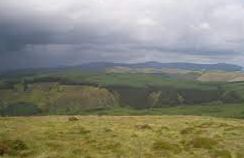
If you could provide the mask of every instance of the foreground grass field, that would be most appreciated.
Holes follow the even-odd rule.
[[[47,116],[45,117],[27,117],[5,118],[0,118],[0,157],[7,158],[20,158],[24,157],[29,158],[159,158],[163,157],[176,158],[244,158],[244,120],[194,116],[79,116],[75,117],[61,116]]]

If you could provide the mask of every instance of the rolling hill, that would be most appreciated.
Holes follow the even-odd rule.
[[[80,68],[86,70],[102,70],[115,67],[122,67],[134,69],[150,68],[153,69],[178,69],[196,71],[241,71],[242,69],[242,67],[237,65],[222,63],[214,64],[206,64],[186,63],[163,63],[155,62],[135,63],[131,64],[119,63],[111,63],[99,62],[97,63],[90,63],[81,65]]]
[[[59,68],[53,69],[43,69],[19,71],[6,73],[0,76],[0,111],[1,115],[5,115],[58,114],[74,114],[87,113],[108,110],[118,107],[140,109],[147,109],[162,108],[174,106],[186,106],[204,104],[215,104],[219,105],[234,104],[242,104],[244,100],[243,74],[239,71],[229,71],[234,65],[223,64],[224,67],[218,66],[222,64],[210,65],[205,65],[193,64],[198,68],[193,70],[186,69],[192,64],[184,64],[180,63],[176,64],[164,64],[152,62],[147,63],[131,64],[122,64],[106,63],[92,63],[81,66]],[[238,113],[237,118],[243,115]],[[207,71],[206,69],[212,69]]]
[[[218,81],[231,82],[235,82],[244,81],[244,73],[238,72],[206,72],[204,73],[198,77],[198,80],[201,81]]]
[[[108,69],[110,69],[118,67],[132,69],[152,69],[156,70],[165,69],[175,69],[193,71],[222,71],[229,72],[238,71],[242,71],[243,68],[240,66],[232,64],[221,63],[213,64],[206,64],[186,63],[165,63],[155,62],[151,61],[153,62],[137,63],[130,63],[132,64],[126,63],[120,63],[104,62],[100,62],[88,63],[80,65],[72,66],[65,66],[54,68],[49,68],[23,69],[11,71],[4,72],[0,73],[3,75],[17,73],[17,74],[22,73],[29,73],[37,71],[42,72],[46,72],[61,71],[73,69],[78,69],[82,71],[104,72]]]

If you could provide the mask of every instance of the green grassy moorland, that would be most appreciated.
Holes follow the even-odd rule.
[[[224,118],[234,118],[243,119],[244,117],[244,105],[242,104],[224,104],[226,105],[221,104],[217,104],[211,103],[213,104],[197,105],[190,105],[174,106],[170,106],[161,108],[143,109],[136,109],[129,107],[115,107],[106,109],[92,110],[88,110],[80,112],[79,114],[84,115],[100,115],[119,116],[134,116],[153,115],[157,115],[155,116],[162,115],[184,115],[205,116],[210,116]],[[64,113],[58,113],[61,114],[66,114]]]
[[[79,116],[75,117],[61,116],[47,116],[45,117],[18,117],[0,118],[0,153],[2,158],[97,158],[182,158],[244,158],[244,120],[193,116]]]
[[[85,73],[67,72],[48,74],[37,73],[36,75],[3,78],[0,82],[0,116],[29,116],[27,117],[0,117],[0,158],[7,158],[244,158],[244,121],[236,118],[244,118],[244,82],[227,83],[223,82],[202,82],[190,80],[177,80],[163,74],[127,74],[105,73],[101,74]],[[64,116],[66,115],[84,115],[82,116]],[[57,115],[55,116],[39,116],[41,115]]]

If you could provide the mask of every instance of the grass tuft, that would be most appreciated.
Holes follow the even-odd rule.
[[[214,148],[218,143],[218,141],[214,140],[216,139],[205,137],[196,137],[194,138],[190,141],[188,145],[189,145],[195,148],[199,148],[210,149]]]
[[[183,135],[194,133],[193,132],[195,129],[191,127],[188,127],[184,129],[179,132]]]
[[[10,149],[8,148],[10,147],[5,144],[6,143],[0,142],[0,156],[4,156],[3,155],[8,153]]]
[[[135,125],[135,128],[138,129],[143,129],[141,130],[148,129],[152,129],[152,127],[148,124],[144,124],[140,125]]]
[[[72,116],[73,117],[69,117],[68,120],[71,121],[78,121],[80,119],[78,117]]]
[[[6,154],[10,155],[14,155],[18,154],[18,153],[28,149],[28,146],[21,140],[17,139],[15,140],[6,140],[0,141],[0,155],[2,156]]]
[[[214,150],[213,152],[213,156],[212,154],[213,158],[232,158],[231,153],[230,151],[226,150]]]
[[[181,149],[179,145],[170,143],[166,141],[162,140],[158,140],[154,142],[153,145],[153,150],[158,151],[169,151],[175,153],[176,153],[176,154],[181,152]]]

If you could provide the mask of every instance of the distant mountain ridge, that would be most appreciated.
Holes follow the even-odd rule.
[[[131,64],[119,63],[99,62],[95,62],[97,63],[90,63],[81,65],[80,68],[86,70],[104,70],[108,68],[117,67],[139,68],[149,68],[160,69],[164,68],[171,69],[181,69],[195,71],[229,71],[227,72],[236,71],[242,71],[243,67],[237,65],[231,64],[222,63],[212,64],[206,64],[186,63],[165,63],[155,62],[135,63]]]
[[[146,68],[153,69],[176,69],[194,71],[221,71],[230,72],[243,71],[243,67],[239,66],[240,65],[222,63],[212,64],[207,64],[187,63],[182,62],[168,63],[163,63],[151,61],[150,62],[138,63],[123,63],[103,62],[95,62],[78,65],[72,66],[65,66],[53,67],[47,68],[49,67],[41,68],[31,68],[21,69],[11,70],[3,72],[0,73],[0,75],[7,74],[25,73],[42,72],[47,72],[60,71],[67,70],[75,68],[75,69],[79,69],[82,71],[104,72],[105,71],[112,68],[121,67],[133,69],[148,69]]]

